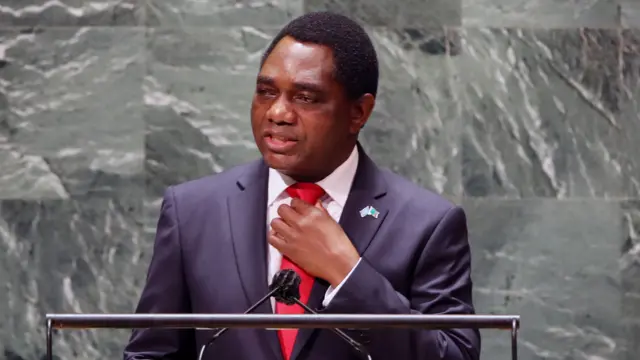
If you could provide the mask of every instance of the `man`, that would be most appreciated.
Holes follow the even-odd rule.
[[[344,16],[328,13],[309,13],[294,20],[279,33],[265,52],[257,79],[251,112],[252,129],[262,159],[214,175],[168,188],[164,196],[148,278],[136,312],[145,313],[242,313],[267,293],[271,277],[282,268],[293,268],[302,276],[301,299],[311,307],[325,313],[434,314],[473,314],[470,256],[464,211],[442,198],[376,166],[359,145],[356,138],[373,110],[378,83],[378,65],[374,48],[364,29]],[[275,330],[255,329],[230,329],[207,348],[205,358],[237,360],[285,360],[358,359],[358,353],[328,329]],[[365,344],[373,359],[432,360],[478,360],[481,341],[477,330],[350,329],[345,332]],[[136,330],[125,350],[125,359],[195,359],[201,347],[209,341],[213,331],[169,330]],[[296,313],[297,306],[288,307],[272,301],[259,306],[257,313]]]

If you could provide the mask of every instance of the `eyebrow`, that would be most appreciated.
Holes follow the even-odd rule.
[[[293,87],[299,90],[304,91],[319,92],[324,92],[323,88],[317,84],[306,82],[296,82]],[[275,86],[275,80],[270,77],[262,75],[257,76],[257,84],[262,84],[271,86]]]

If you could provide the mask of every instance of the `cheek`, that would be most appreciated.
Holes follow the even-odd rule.
[[[253,125],[255,126],[260,124],[264,118],[265,112],[266,112],[266,108],[264,105],[257,103],[254,102],[251,107],[250,114],[251,112],[251,120]]]
[[[315,149],[323,149],[325,151],[332,151],[335,144],[340,142],[344,133],[345,135],[345,130],[343,126],[338,126],[337,121],[328,115],[327,117],[317,118],[313,120],[313,124],[311,126],[307,125],[305,131],[307,133],[308,147]]]
[[[263,107],[254,99],[251,105],[251,113],[254,114],[261,111],[261,107]]]

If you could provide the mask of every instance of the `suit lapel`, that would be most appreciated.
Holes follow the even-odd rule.
[[[232,194],[228,199],[228,206],[232,237],[232,242],[238,271],[247,300],[247,308],[257,302],[268,292],[267,247],[266,231],[267,211],[267,197],[268,169],[264,163],[259,161],[237,180],[240,192]],[[278,359],[282,358],[276,331],[263,331],[271,348]],[[253,312],[257,313],[272,313],[270,302],[266,301]]]
[[[343,229],[361,255],[364,253],[381,225],[385,219],[388,212],[388,204],[385,200],[386,190],[386,182],[381,172],[375,165],[372,160],[361,151],[361,158],[351,191],[344,208],[341,216],[340,223]],[[361,216],[360,211],[367,206],[370,206],[379,212],[377,218],[371,215]]]
[[[343,210],[339,222],[343,229],[358,251],[361,256],[366,250],[389,211],[384,201],[384,196],[386,192],[386,184],[380,171],[358,144],[359,158],[358,168],[352,185],[350,193]],[[321,307],[328,286],[327,282],[321,279],[316,279],[309,300],[309,307],[315,310]],[[296,359],[310,338],[316,333],[318,329],[301,329],[298,333],[291,358]],[[373,206],[379,213],[377,218],[370,216],[360,217],[360,210],[367,206]]]

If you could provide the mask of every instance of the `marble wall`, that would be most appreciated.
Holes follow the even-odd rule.
[[[223,0],[0,0],[0,352],[0,360],[42,359],[44,354],[44,313],[49,312],[131,312],[138,298],[149,259],[160,196],[167,185],[219,171],[256,157],[248,122],[251,89],[260,55],[276,31],[292,17],[311,10],[329,9],[344,12],[365,23],[379,51],[382,78],[378,106],[361,140],[376,161],[462,204],[467,211],[474,257],[475,300],[479,312],[522,315],[520,359],[636,360],[640,351],[640,35],[640,2],[636,0]],[[118,358],[129,331],[59,331],[55,347],[59,359]],[[483,359],[509,359],[509,332],[484,331]]]

